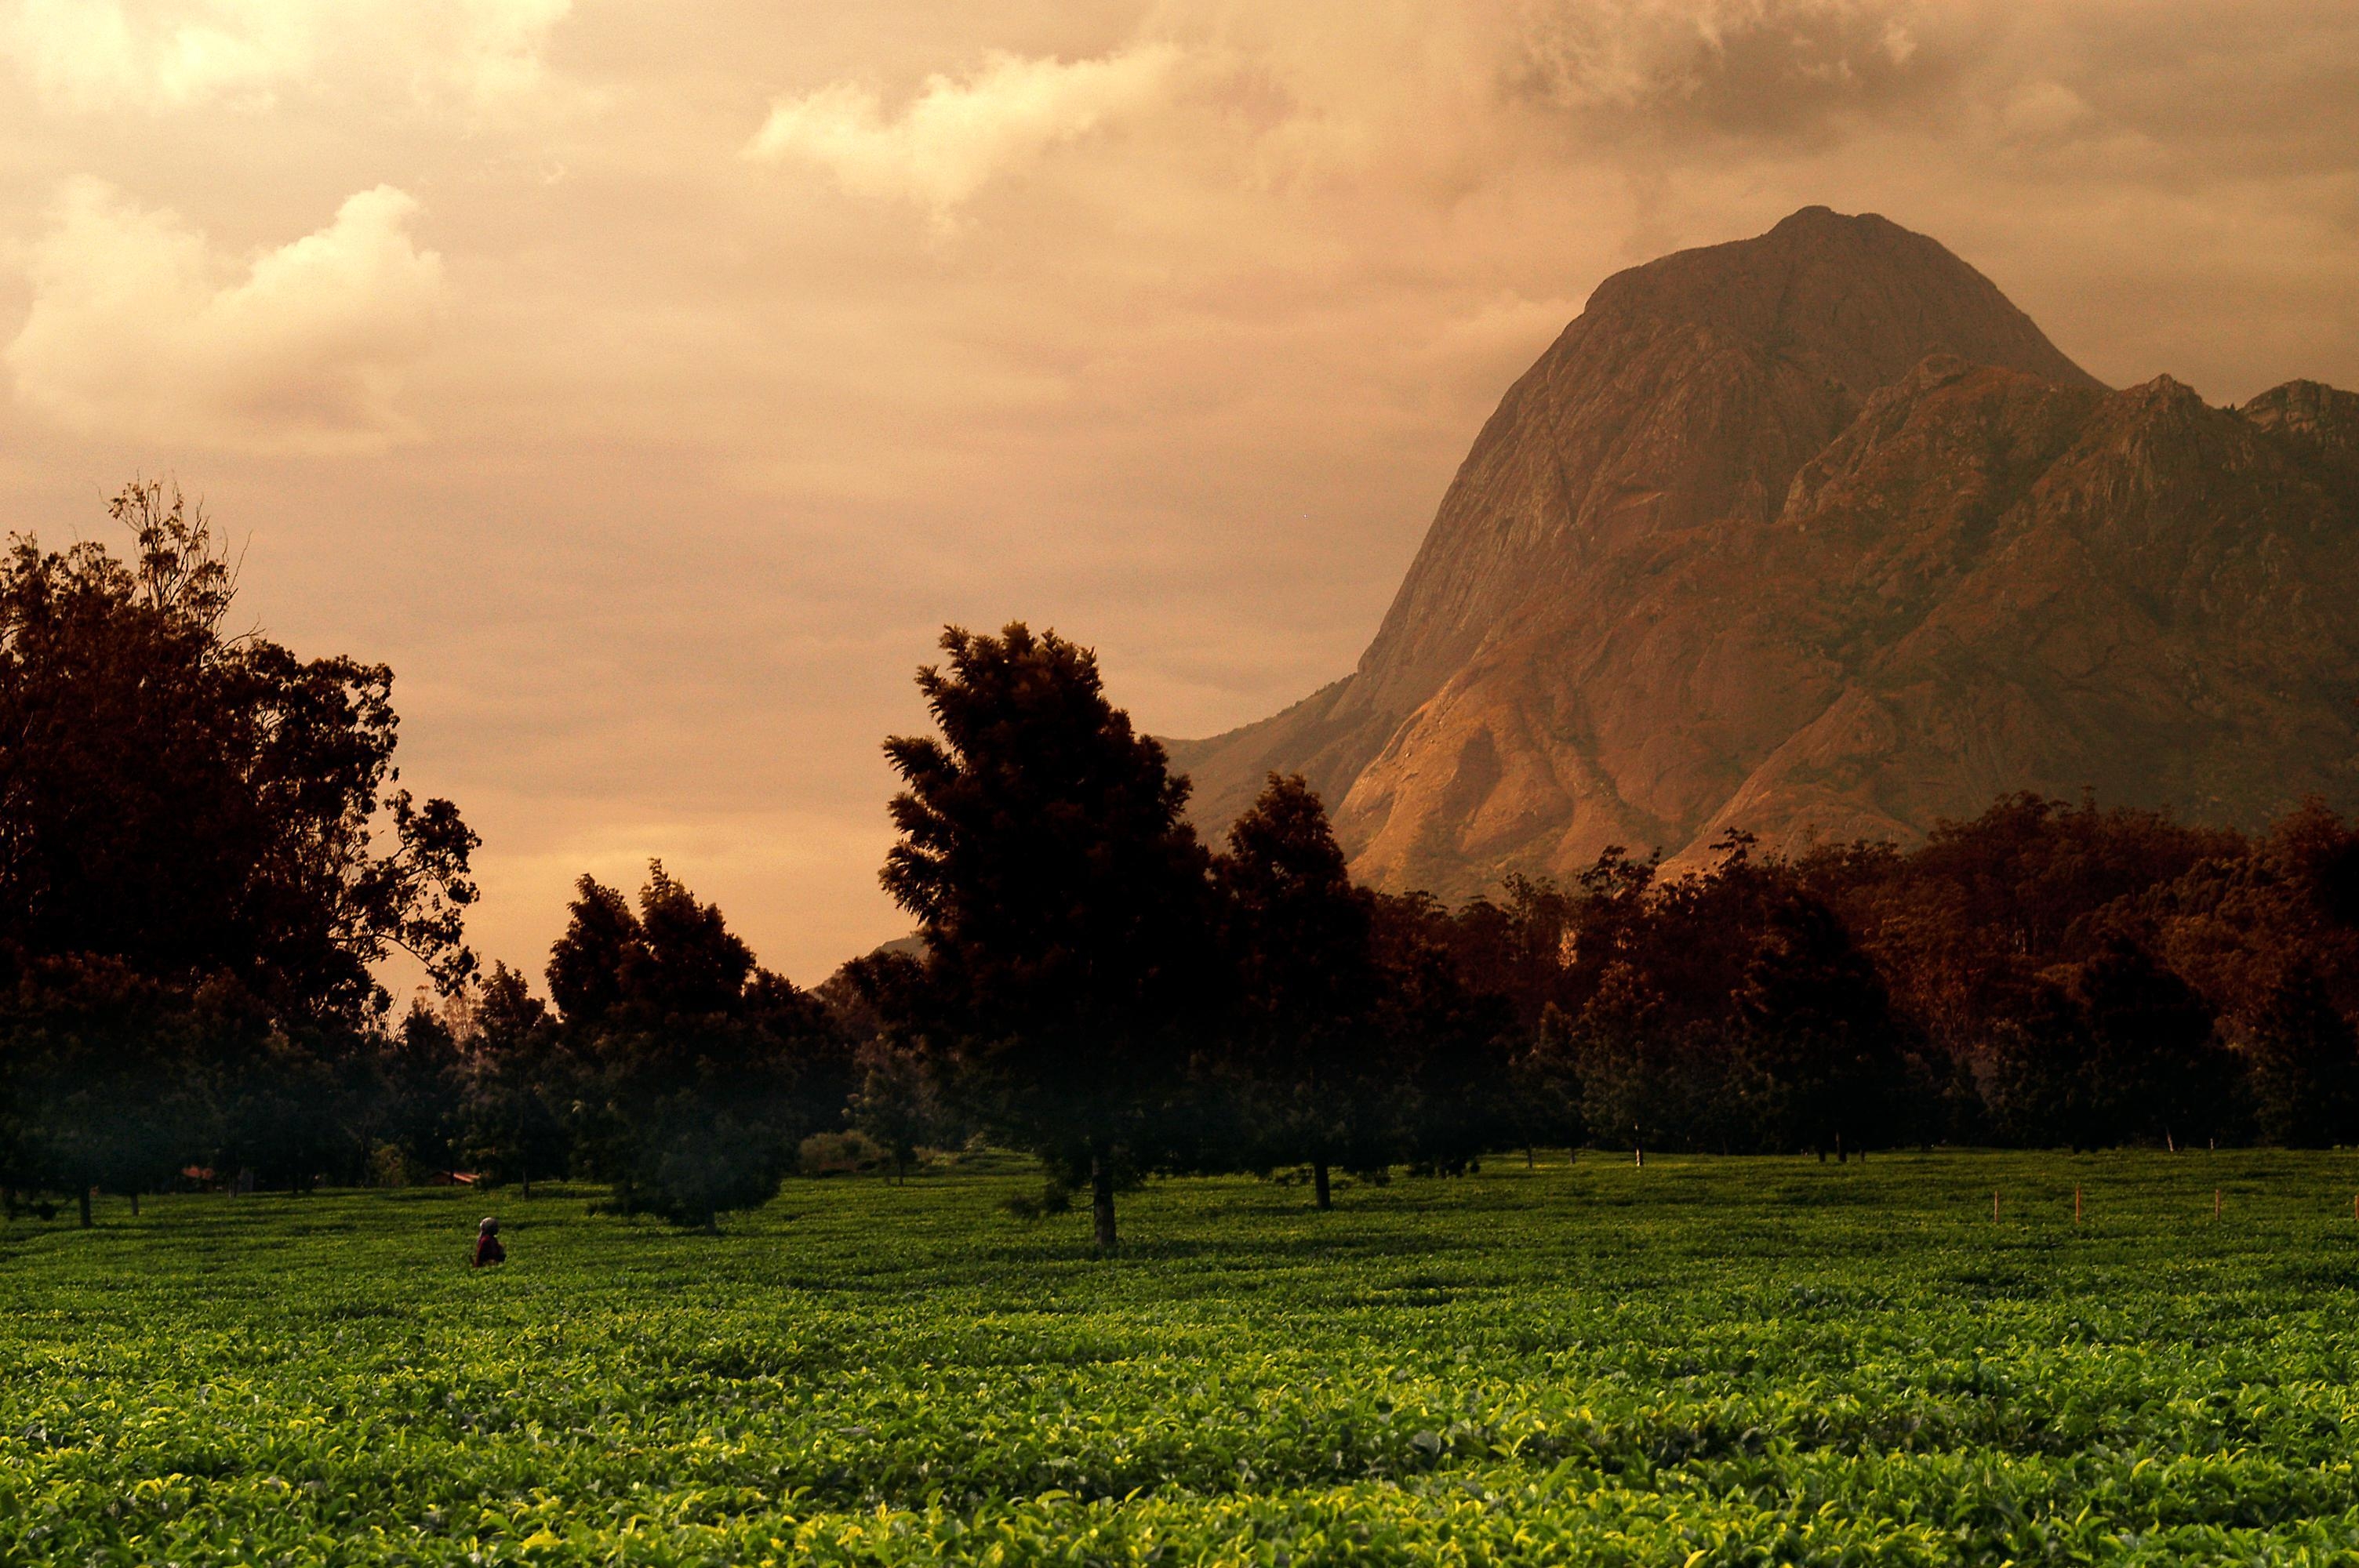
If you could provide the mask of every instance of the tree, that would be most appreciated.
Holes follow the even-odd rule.
[[[881,874],[885,887],[919,922],[926,946],[918,1012],[900,1026],[946,1055],[981,1120],[1091,1185],[1094,1242],[1102,1252],[1116,1247],[1115,1184],[1167,1157],[1172,1132],[1168,1112],[1189,1061],[1190,1026],[1213,1005],[1208,860],[1183,815],[1189,784],[1167,773],[1163,750],[1107,701],[1093,653],[1016,622],[995,637],[949,628],[940,641],[949,665],[921,668],[917,680],[940,736],[890,738],[885,752],[906,786],[890,806],[899,837]]]
[[[2093,1099],[2093,1045],[2083,1012],[2064,986],[2050,978],[2037,983],[2012,1015],[1997,1022],[1983,1062],[1983,1093],[1995,1130],[2007,1143],[2027,1147],[2069,1146],[2075,1152],[2102,1145],[2107,1136]]]
[[[460,1042],[446,1020],[415,1000],[397,1031],[381,1039],[374,1054],[374,1082],[365,1087],[370,1111],[366,1144],[388,1143],[399,1152],[402,1164],[411,1172],[453,1173],[457,1169],[464,1064]]]
[[[2174,1146],[2180,1137],[2201,1137],[2219,1126],[2231,1102],[2232,1060],[2214,1044],[2212,1011],[2183,979],[2159,962],[2148,947],[2126,935],[2116,935],[2076,969],[2071,987],[2088,1025],[2092,1100],[2100,1133],[2108,1142],[2146,1136]]]
[[[7,1113],[0,1118],[0,1165],[6,1167],[4,1184],[34,1186],[73,1194],[82,1227],[92,1224],[90,1194],[95,1189],[131,1197],[163,1188],[208,1137],[211,1109],[195,1028],[182,998],[118,961],[73,957],[24,962],[0,987],[0,1099]]]
[[[563,1008],[568,1045],[585,1064],[579,1146],[593,1171],[612,1183],[616,1207],[713,1229],[722,1212],[758,1206],[774,1196],[802,1135],[821,1116],[832,1122],[848,1094],[848,1054],[823,1005],[778,977],[758,969],[715,905],[703,903],[655,861],[634,912],[619,894],[585,876],[579,881],[568,929],[553,946],[547,979]]]
[[[45,554],[31,537],[16,536],[0,568],[0,939],[33,956],[84,954],[122,961],[136,973],[188,987],[227,974],[285,1018],[354,1025],[388,1006],[371,969],[397,947],[415,955],[444,989],[456,989],[473,969],[461,923],[476,892],[466,872],[476,840],[450,803],[396,790],[391,671],[342,657],[304,661],[259,635],[223,633],[236,583],[202,512],[160,484],[134,484],[116,496],[110,511],[133,531],[136,553],[125,563],[92,543]]]
[[[1452,920],[1436,900],[1416,894],[1378,896],[1374,902],[1376,1060],[1363,1067],[1364,1082],[1380,1087],[1371,1108],[1397,1117],[1398,1151],[1418,1164],[1446,1174],[1465,1172],[1484,1152],[1516,1140],[1520,1125],[1508,1110],[1516,1019],[1508,998],[1477,990],[1464,979],[1464,947],[1456,941]]]
[[[531,1199],[533,1177],[562,1173],[571,1155],[571,1134],[566,1117],[576,1076],[545,1005],[531,994],[525,977],[497,962],[477,997],[467,1038],[461,1119],[462,1149],[480,1176],[492,1183],[518,1182],[524,1199]]]
[[[859,1048],[853,1064],[859,1085],[848,1107],[852,1125],[885,1149],[893,1163],[896,1182],[906,1182],[906,1173],[922,1147],[947,1141],[955,1124],[940,1099],[934,1076],[921,1054],[882,1037],[871,1039]]]
[[[1609,966],[1592,997],[1568,1028],[1564,1048],[1582,1095],[1582,1117],[1590,1137],[1638,1150],[1704,1147],[1720,1121],[1714,1108],[1725,1096],[1726,1056],[1701,1026],[1680,1019],[1671,1003],[1635,964],[1623,959]]]
[[[2308,963],[2297,960],[2282,973],[2246,1030],[2251,1094],[2257,1130],[2265,1141],[2290,1148],[2323,1148],[2352,1141],[2359,1128],[2359,1047],[2349,1022],[2334,1008],[2318,974]]]
[[[1378,1087],[1369,1073],[1377,1064],[1375,1016],[1377,983],[1369,902],[1353,885],[1319,797],[1301,776],[1271,774],[1261,796],[1230,828],[1226,853],[1215,862],[1238,987],[1243,1076],[1283,1156],[1310,1163],[1316,1208],[1331,1208],[1331,1165],[1375,1162],[1380,1151],[1372,1112]]]
[[[1830,908],[1806,894],[1795,892],[1773,906],[1735,998],[1749,1092],[1758,1138],[1770,1147],[1812,1149],[1822,1162],[1831,1147],[1841,1158],[1894,1125],[1893,1106],[1899,1064],[1888,1000],[1881,979]]]

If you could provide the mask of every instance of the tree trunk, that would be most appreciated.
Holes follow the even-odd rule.
[[[1107,1153],[1101,1150],[1093,1152],[1091,1167],[1093,1243],[1096,1251],[1102,1255],[1112,1255],[1118,1246],[1114,1194],[1114,1176],[1111,1161]]]
[[[135,1187],[128,1195],[134,1218],[140,1217],[140,1194]]]
[[[1313,1162],[1315,1208],[1324,1212],[1332,1208],[1330,1169],[1328,1162],[1323,1158]]]
[[[78,1189],[79,1215],[80,1227],[86,1229],[92,1227],[93,1224],[90,1188],[85,1184]]]
[[[1827,1162],[1827,1149],[1822,1145],[1816,1150],[1817,1162],[1822,1164]]]
[[[531,1181],[528,1163],[521,1168],[521,1195],[524,1200],[529,1201],[531,1197]]]

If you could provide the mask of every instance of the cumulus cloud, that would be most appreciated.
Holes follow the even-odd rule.
[[[940,222],[989,181],[1158,98],[1180,56],[1167,44],[1149,43],[1094,59],[1066,61],[995,51],[963,81],[935,74],[897,116],[887,118],[875,89],[849,81],[773,102],[766,120],[743,150],[749,159],[769,162],[799,160],[823,168],[853,194],[910,201],[927,208]]]
[[[255,449],[369,449],[413,433],[394,403],[406,368],[424,350],[441,298],[440,256],[417,248],[408,231],[418,205],[406,192],[383,185],[349,197],[326,228],[252,258],[239,278],[198,231],[170,211],[144,211],[110,187],[87,179],[72,182],[57,205],[52,226],[27,255],[33,303],[22,329],[5,352],[20,402],[71,427],[115,436]]]
[[[0,14],[0,46],[51,107],[92,113],[132,109],[158,114],[223,103],[260,108],[288,89],[387,79],[401,90],[483,103],[529,87],[539,79],[545,39],[571,9],[570,0],[16,0]]]

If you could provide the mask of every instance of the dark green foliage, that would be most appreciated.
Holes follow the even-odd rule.
[[[12,1185],[139,1194],[181,1179],[182,1169],[247,1170],[299,1188],[325,1174],[351,1176],[366,1158],[367,1121],[381,1113],[400,1123],[392,1135],[440,1154],[452,1102],[449,1041],[381,1037],[388,999],[372,969],[397,948],[411,954],[447,994],[463,989],[474,964],[461,938],[473,838],[451,806],[396,788],[391,671],[342,657],[305,661],[261,636],[225,632],[236,584],[201,511],[162,484],[133,484],[110,507],[135,544],[127,561],[92,543],[49,554],[20,535],[0,562],[0,1167]]]
[[[2359,1052],[2350,1022],[2334,1008],[2313,968],[2297,962],[2273,985],[2246,1032],[2249,1090],[2257,1130],[2264,1141],[2296,1148],[2322,1148],[2359,1141]]]
[[[920,1052],[888,1038],[875,1037],[860,1047],[853,1065],[857,1087],[847,1108],[852,1125],[887,1152],[897,1180],[903,1179],[923,1147],[955,1146],[963,1141],[962,1123],[940,1095],[937,1077]]]
[[[2081,1141],[2092,1145],[2132,1140],[2174,1140],[2208,1137],[2225,1121],[2233,1087],[2232,1064],[2212,1039],[2212,1011],[2186,982],[2161,964],[2145,945],[2116,935],[2075,969],[2072,993],[2087,1023],[2092,1121]]]
[[[342,658],[303,661],[260,636],[223,634],[235,583],[201,514],[159,485],[133,485],[114,499],[113,514],[134,532],[137,554],[127,563],[90,543],[49,555],[18,535],[0,570],[0,944],[41,956],[94,955],[156,979],[190,984],[226,975],[286,1015],[353,1023],[386,1007],[370,968],[396,946],[410,951],[446,987],[456,988],[473,964],[461,940],[461,914],[475,894],[466,872],[474,839],[449,803],[390,789],[396,733],[389,669]]]
[[[1377,968],[1371,901],[1352,881],[1319,797],[1300,776],[1271,775],[1261,797],[1230,829],[1226,851],[1215,863],[1238,1001],[1227,1091],[1243,1098],[1244,1135],[1251,1163],[1304,1162],[1312,1168],[1315,1206],[1331,1206],[1331,1170],[1387,1164],[1403,1152],[1401,1119],[1394,1103],[1399,1063],[1383,1017],[1386,977]]]
[[[411,1170],[445,1174],[460,1169],[458,1140],[465,1086],[465,1065],[459,1041],[446,1021],[415,1002],[397,1032],[384,1041],[375,1054],[374,1079],[362,1136],[367,1143],[386,1142],[399,1150]]]
[[[1743,1090],[1755,1138],[1767,1148],[1840,1152],[1889,1139],[1900,1087],[1900,1058],[1896,1023],[1882,980],[1830,908],[1799,892],[1772,906],[1735,996]]]
[[[91,1189],[134,1196],[167,1189],[190,1150],[204,1148],[208,1132],[205,1045],[226,1031],[203,1028],[177,991],[135,973],[119,961],[77,957],[27,960],[0,1000],[0,1030],[7,1070],[0,1087],[0,1186],[46,1188],[77,1195],[85,1224]]]
[[[711,1228],[721,1212],[756,1206],[775,1193],[805,1134],[833,1123],[849,1093],[849,1047],[822,1004],[779,977],[758,969],[715,905],[702,903],[655,862],[635,914],[617,895],[584,876],[572,908],[573,923],[553,948],[549,972],[552,991],[574,1000],[563,1022],[565,1049],[581,1063],[574,1152],[584,1170],[612,1184],[615,1206]]]
[[[1162,749],[1107,701],[1093,654],[1017,622],[995,637],[951,629],[940,639],[948,665],[921,668],[917,680],[940,735],[890,739],[885,752],[905,786],[890,807],[899,838],[882,871],[886,889],[919,921],[926,949],[914,982],[897,993],[908,1009],[897,1030],[932,1050],[977,1118],[1002,1136],[1092,1181],[1094,1234],[1102,1250],[1115,1244],[1113,1194],[1120,1180],[1169,1161],[1180,1132],[1170,1111],[1182,1088],[1196,1022],[1218,1016],[1208,860],[1183,815],[1188,784],[1166,772]]]
[[[496,962],[475,1001],[457,1135],[467,1164],[490,1185],[516,1183],[528,1199],[534,1177],[551,1178],[564,1174],[571,1160],[571,1136],[567,1119],[578,1097],[579,1064],[563,1049],[561,1034],[542,1003],[530,993],[524,977]]]

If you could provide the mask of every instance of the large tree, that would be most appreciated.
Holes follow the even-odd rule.
[[[1316,1208],[1331,1207],[1331,1167],[1380,1164],[1390,1155],[1384,1135],[1398,1118],[1386,1114],[1394,1097],[1379,1048],[1378,987],[1370,900],[1353,885],[1320,798],[1302,776],[1271,774],[1261,796],[1230,828],[1225,853],[1216,861],[1216,879],[1223,894],[1230,949],[1238,982],[1240,1077],[1254,1095],[1256,1127],[1280,1158],[1310,1163]]]
[[[996,637],[948,628],[940,642],[948,664],[921,667],[917,679],[940,736],[890,738],[886,754],[906,786],[890,806],[900,836],[881,874],[886,888],[919,921],[925,941],[920,1033],[951,1060],[976,1110],[996,1131],[1090,1183],[1096,1246],[1114,1248],[1116,1182],[1158,1162],[1170,1148],[1169,1109],[1191,1046],[1190,1025],[1212,1002],[1209,860],[1183,815],[1189,784],[1168,772],[1163,750],[1107,700],[1093,654],[1063,639],[1015,622]]]
[[[2244,1031],[2254,1117],[2264,1141],[2288,1147],[2322,1148],[2348,1142],[2359,1129],[2359,1044],[2349,1022],[2334,1007],[2323,983],[2309,963],[2297,960],[2281,974]]]
[[[235,578],[201,511],[162,484],[134,484],[110,508],[136,541],[127,561],[90,542],[52,553],[19,535],[0,564],[0,943],[27,956],[92,955],[169,983],[231,976],[285,1018],[356,1022],[384,1013],[388,998],[371,972],[396,947],[412,953],[446,989],[462,984],[473,963],[461,937],[473,837],[447,800],[419,801],[397,784],[391,670],[343,657],[304,660],[259,634],[228,631]]]
[[[584,1063],[578,1147],[588,1167],[612,1183],[616,1206],[712,1228],[723,1211],[756,1207],[775,1195],[802,1135],[838,1117],[849,1091],[849,1048],[822,1003],[757,965],[715,905],[704,903],[655,861],[634,911],[617,892],[582,877],[568,928],[553,947],[547,978],[562,1011],[567,1048]]]
[[[460,1115],[462,1148],[480,1176],[492,1183],[519,1182],[524,1199],[531,1198],[533,1177],[563,1174],[570,1162],[571,1141],[566,1116],[577,1086],[572,1058],[560,1047],[560,1033],[543,1003],[530,993],[526,977],[496,962],[476,997],[465,1041],[464,1094]]]
[[[1841,1157],[1897,1131],[1893,1111],[1899,1064],[1895,1027],[1883,981],[1832,910],[1813,897],[1796,892],[1773,905],[1735,997],[1745,1088],[1758,1141],[1766,1147],[1810,1149],[1823,1161],[1831,1147]]]
[[[110,506],[132,540],[125,557],[92,542],[53,552],[18,535],[0,557],[0,1096],[14,1103],[15,1179],[85,1191],[93,1182],[136,1189],[184,1162],[227,1156],[300,1184],[354,1153],[338,1114],[363,1034],[382,1026],[390,1002],[374,970],[396,950],[407,950],[446,991],[463,986],[474,962],[462,939],[474,838],[451,806],[397,788],[390,670],[343,657],[306,660],[256,633],[234,628],[234,570],[201,510],[164,484],[132,484]]]

